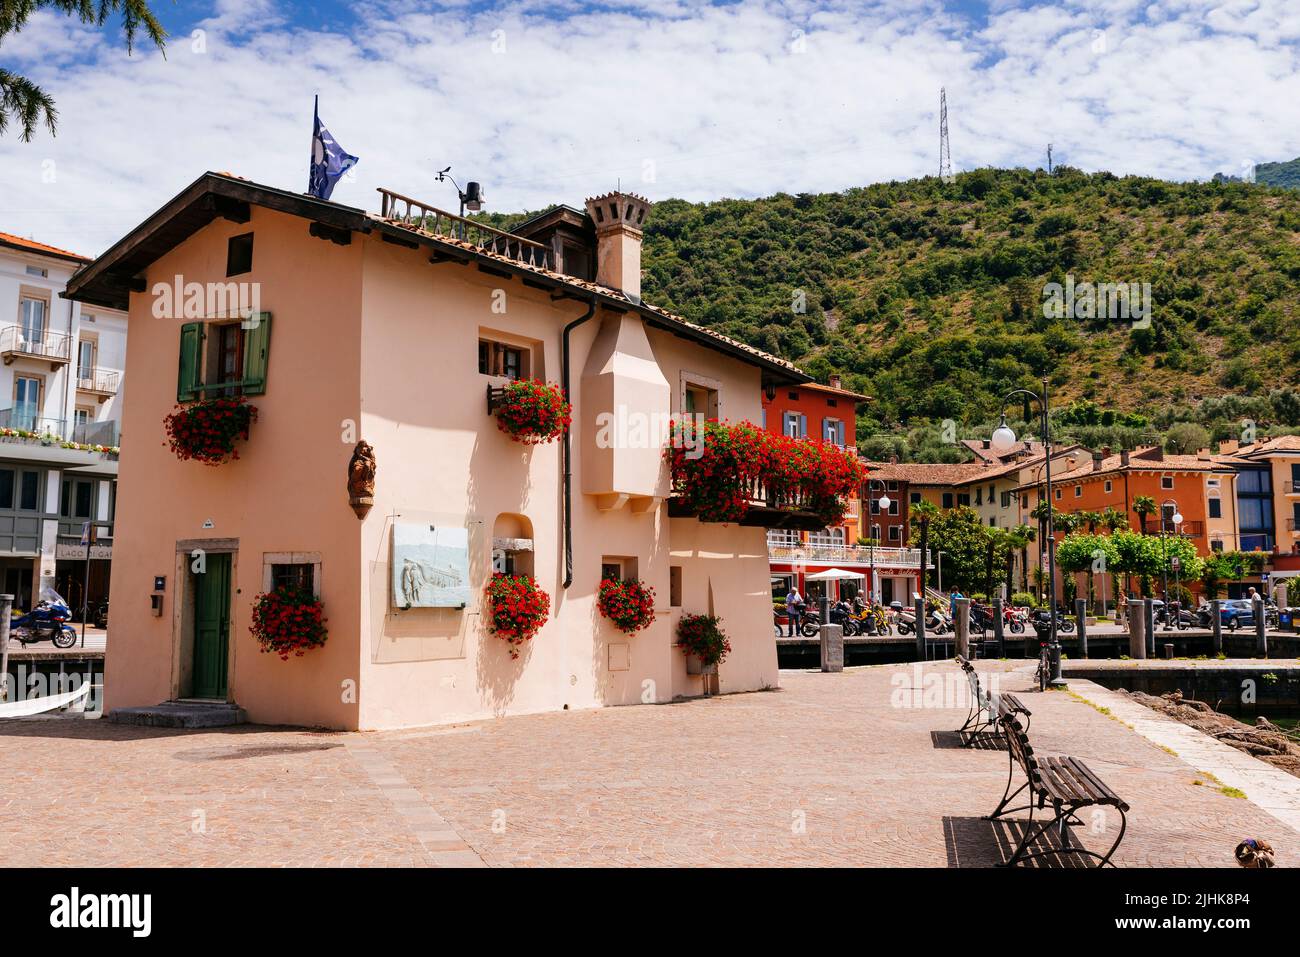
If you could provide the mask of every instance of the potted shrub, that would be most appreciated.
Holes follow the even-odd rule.
[[[535,636],[547,619],[550,605],[549,596],[530,575],[513,575],[497,573],[492,576],[486,590],[490,611],[488,618],[489,631],[508,641],[511,659],[518,659],[520,647]]]
[[[561,436],[571,423],[572,408],[559,386],[533,379],[513,381],[492,393],[492,409],[496,416],[498,428],[509,435],[516,441],[526,444],[540,444],[549,442]]]
[[[252,617],[251,632],[264,652],[277,654],[285,661],[291,655],[302,657],[308,650],[324,645],[327,638],[322,603],[307,590],[289,585],[283,585],[255,597]]]
[[[598,609],[601,615],[608,619],[620,630],[629,635],[649,626],[655,619],[654,604],[655,590],[638,579],[623,580],[605,579],[600,582],[598,593]]]
[[[718,666],[732,650],[729,639],[720,627],[720,617],[708,615],[687,614],[682,616],[678,623],[676,644],[687,656],[687,674],[711,675],[717,673]]]
[[[242,396],[205,399],[186,406],[178,406],[164,421],[172,453],[182,460],[196,459],[208,465],[218,465],[239,457],[235,444],[237,439],[248,440],[251,424],[257,420],[257,409],[247,403]]]

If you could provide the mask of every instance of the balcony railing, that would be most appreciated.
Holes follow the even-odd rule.
[[[811,544],[791,545],[769,544],[769,561],[796,563],[813,563],[837,565],[870,565],[872,561],[872,549],[868,546],[817,545]],[[887,547],[878,547],[873,550],[876,567],[896,567],[919,568],[921,556],[920,549]],[[928,562],[928,567],[933,567],[932,562]]]
[[[754,481],[747,497],[749,507],[745,517],[737,523],[743,526],[808,531],[818,531],[825,527],[826,522],[808,509],[804,494],[798,490],[787,490],[779,493],[772,489],[760,478]],[[669,499],[669,514],[673,517],[687,517],[691,514],[679,497],[684,490],[675,479],[673,487],[673,497]]]
[[[120,376],[119,372],[95,369],[79,370],[76,381],[78,390],[106,396],[112,396],[118,392]]]
[[[43,417],[24,409],[0,409],[0,429],[13,429],[83,444],[113,447],[119,445],[118,423],[114,421],[82,422],[69,423],[62,419]]]
[[[70,361],[71,349],[71,335],[48,332],[34,333],[18,325],[11,325],[0,330],[0,355],[6,365],[12,363],[15,358],[24,357],[41,359],[56,364],[62,364]]]
[[[535,267],[551,268],[550,251],[548,246],[445,211],[420,201],[379,187],[381,198],[381,216],[386,220],[410,226],[440,236],[448,237],[473,245],[481,250]]]

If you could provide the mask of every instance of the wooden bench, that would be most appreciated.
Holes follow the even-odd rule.
[[[984,687],[973,664],[963,656],[959,655],[955,657],[966,675],[970,688],[970,707],[966,720],[957,733],[963,744],[968,747],[972,746],[980,734],[1001,732],[1001,717],[1006,714],[1023,715],[1027,726],[1031,713],[1015,695],[992,692]]]
[[[996,820],[1018,811],[1029,810],[1029,819],[1021,842],[1004,866],[1051,855],[1081,854],[1098,859],[1100,867],[1107,865],[1126,832],[1128,804],[1110,789],[1079,759],[1067,756],[1037,757],[1015,715],[1007,714],[1001,718],[1009,754],[1008,782],[1001,802],[987,820]],[[1071,838],[1069,827],[1084,825],[1077,812],[1083,808],[1107,806],[1116,808],[1121,818],[1118,836],[1104,855],[1087,849]],[[1057,830],[1058,846],[1030,852],[1036,841],[1053,828]],[[1012,792],[1012,787],[1017,766],[1026,777],[1025,783]],[[1045,808],[1049,803],[1053,816],[1034,821],[1035,810]],[[1007,807],[1013,800],[1028,790],[1028,804],[1017,807]]]

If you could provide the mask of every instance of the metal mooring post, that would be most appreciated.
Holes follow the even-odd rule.
[[[1086,659],[1088,656],[1087,621],[1087,603],[1085,599],[1075,599],[1075,613],[1079,638],[1080,657]]]
[[[8,671],[10,628],[11,615],[14,595],[10,594],[0,594],[0,701],[8,701],[9,676]]]
[[[927,653],[925,627],[925,619],[924,598],[919,598],[914,601],[915,629],[917,645],[917,660],[926,661]]]

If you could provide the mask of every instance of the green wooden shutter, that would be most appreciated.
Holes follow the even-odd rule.
[[[203,334],[203,324],[198,321],[182,324],[180,336],[179,365],[177,393],[177,402],[191,401],[196,398],[200,387],[199,369]]]
[[[256,395],[265,393],[268,365],[271,313],[259,312],[250,317],[245,324],[243,395]]]

